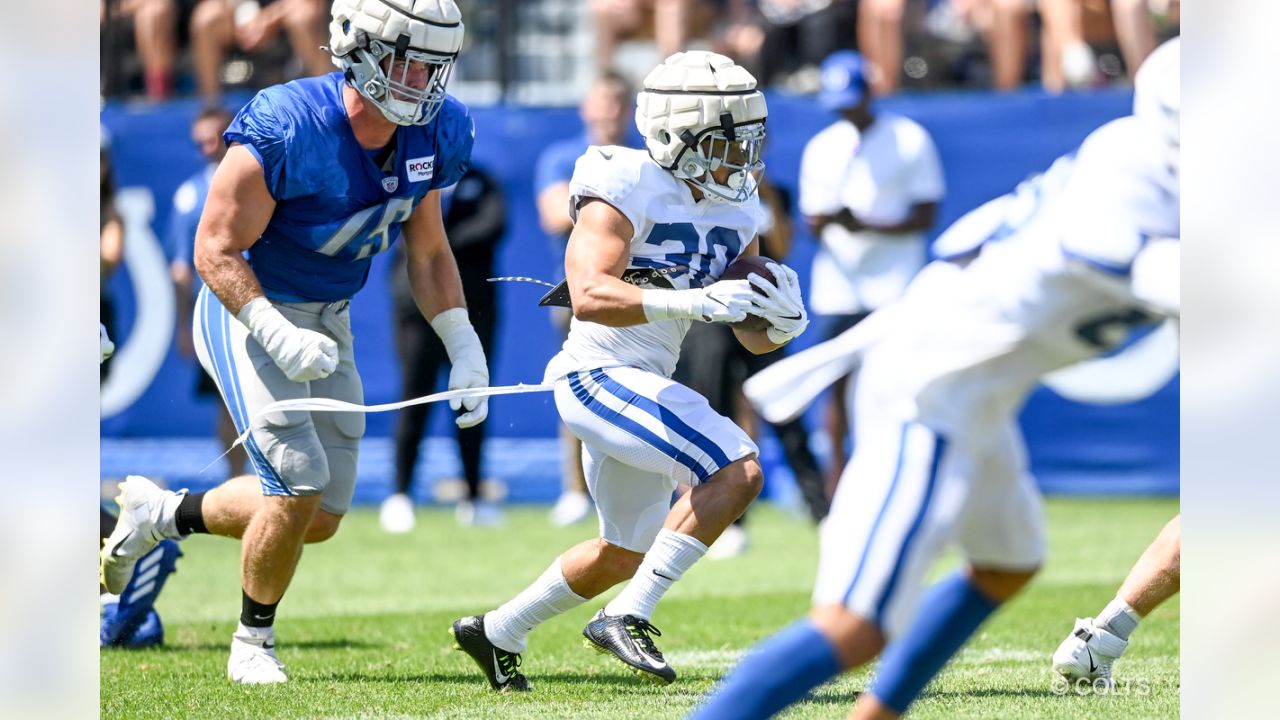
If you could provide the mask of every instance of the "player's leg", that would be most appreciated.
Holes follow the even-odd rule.
[[[286,0],[289,4],[283,15],[285,28],[293,51],[303,64],[307,75],[322,75],[332,71],[332,57],[323,47],[328,39],[324,29],[329,18],[328,4],[319,0]]]
[[[722,682],[713,696],[694,716],[701,719],[770,717],[841,672],[870,661],[883,648],[887,638],[902,632],[914,616],[922,576],[953,533],[965,496],[963,478],[952,470],[947,443],[922,425],[879,422],[863,414],[858,444],[822,532],[821,557],[811,614],[761,644]]]
[[[664,476],[631,467],[584,444],[584,465],[589,488],[597,500],[601,536],[573,546],[560,555],[533,584],[494,611],[454,622],[453,632],[457,646],[472,656],[496,690],[528,690],[524,676],[509,669],[518,666],[529,632],[542,623],[585,602],[634,575],[668,512],[674,481]]]
[[[200,95],[206,102],[216,100],[221,94],[221,68],[227,49],[233,41],[235,31],[231,11],[223,0],[201,0],[191,14],[190,33],[197,88]]]
[[[273,683],[287,680],[275,652],[274,623],[277,607],[292,578],[308,530],[322,504],[322,496],[330,480],[329,458],[310,413],[269,413],[254,421],[257,410],[276,400],[310,396],[319,383],[292,383],[239,324],[206,289],[197,302],[201,362],[215,377],[240,429],[254,423],[245,445],[260,478],[262,503],[243,530],[241,571],[242,591],[241,621],[233,637],[227,676],[240,683]],[[280,304],[276,307],[294,324],[336,336],[341,361],[334,375],[354,367],[349,333],[339,337],[321,321],[321,311]],[[221,496],[206,496],[201,504],[202,514],[214,516],[243,498],[227,493]]]
[[[763,482],[754,442],[729,419],[712,411],[706,399],[676,381],[634,368],[611,368],[575,373],[564,382],[572,399],[557,385],[557,404],[578,403],[575,411],[561,414],[589,446],[605,449],[613,457],[640,469],[695,487],[673,505],[633,579],[584,630],[589,642],[652,679],[666,684],[676,677],[654,645],[652,636],[661,634],[649,623],[657,603],[732,522],[742,514],[758,494]]]
[[[1053,655],[1053,669],[1070,681],[1081,680],[1110,682],[1113,664],[1127,648],[1129,638],[1142,619],[1180,589],[1180,514],[1167,523],[1153,542],[1143,553],[1126,577],[1117,594],[1095,618],[1078,619],[1072,632],[1060,645]]]
[[[554,526],[561,527],[573,524],[586,519],[591,513],[592,501],[589,495],[583,468],[584,462],[582,442],[562,421],[557,428],[560,442],[562,482],[561,492],[550,513],[551,521]],[[567,336],[572,313],[564,308],[551,308],[553,320],[559,333],[562,342]]]
[[[468,509],[464,515],[460,511],[459,520],[467,525],[493,526],[503,524],[504,518],[500,505],[483,499],[481,492],[483,446],[487,431],[487,423],[481,423],[469,428],[456,428],[461,463],[468,494],[466,504],[459,506],[459,510]],[[470,306],[470,317],[487,357],[493,357],[495,328],[493,309],[497,301],[493,285],[485,279],[466,278],[463,283]],[[442,343],[440,349],[442,363],[447,362]]]
[[[859,700],[852,716],[864,720],[871,718],[895,718],[902,714],[983,622],[1031,580],[1044,558],[1045,543],[1040,495],[1026,469],[1025,453],[1017,429],[1007,425],[987,451],[977,454],[974,465],[956,469],[973,478],[957,535],[968,565],[932,586],[923,597],[913,623],[887,647],[881,657],[873,685]]]
[[[412,486],[420,448],[430,411],[430,405],[416,405],[399,410],[395,434],[395,492],[385,499],[380,510],[380,522],[384,530],[395,533],[412,531],[416,523],[412,498]],[[395,345],[401,364],[402,397],[406,399],[430,394],[435,388],[443,349],[438,338],[416,307],[409,308],[397,307],[395,322]]]

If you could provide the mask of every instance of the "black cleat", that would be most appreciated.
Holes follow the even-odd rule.
[[[502,692],[523,692],[531,690],[526,678],[518,669],[521,664],[521,654],[508,652],[494,645],[488,640],[484,630],[484,615],[461,618],[452,624],[450,631],[454,639],[454,648],[467,653],[481,668],[493,689]]]
[[[656,647],[650,635],[661,636],[661,632],[648,621],[632,615],[608,616],[602,608],[583,630],[584,646],[604,654],[611,654],[635,673],[641,679],[654,684],[667,685],[676,680],[676,672],[666,663],[663,655]]]

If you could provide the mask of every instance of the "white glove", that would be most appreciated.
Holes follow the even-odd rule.
[[[100,323],[100,348],[101,354],[100,365],[114,353],[115,346],[108,336],[107,331],[104,324]]]
[[[469,320],[466,308],[451,308],[431,318],[430,324],[444,345],[452,366],[447,389],[481,388],[489,386],[489,375],[486,357],[479,339]],[[450,407],[455,411],[466,409],[455,421],[459,428],[468,428],[483,422],[487,416],[487,396],[450,400]]]
[[[747,280],[722,280],[703,288],[684,290],[643,290],[642,303],[646,319],[651,322],[672,319],[689,319],[707,322],[738,322],[743,320],[752,309],[752,299],[755,294]]]
[[[753,294],[753,313],[766,319],[771,324],[766,333],[770,341],[781,346],[803,333],[808,324],[807,312],[804,307],[797,274],[789,267],[776,263],[767,263],[767,267],[778,281],[776,285],[755,273],[748,274],[747,280],[761,292]]]
[[[252,336],[264,349],[289,380],[296,382],[306,382],[325,378],[332,374],[339,364],[338,345],[333,339],[319,332],[298,327],[288,320],[265,297],[259,296],[242,307],[236,317],[249,329]]]

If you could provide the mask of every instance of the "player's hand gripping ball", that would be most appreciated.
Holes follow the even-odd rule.
[[[746,280],[749,274],[753,273],[777,285],[777,279],[767,265],[775,261],[763,256],[743,256],[731,263],[720,277],[720,280]],[[744,320],[729,324],[733,329],[748,331],[760,331],[768,329],[770,325],[769,321],[760,315],[748,314]],[[753,286],[756,294],[764,294],[761,290]]]

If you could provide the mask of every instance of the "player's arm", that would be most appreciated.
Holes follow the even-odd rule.
[[[458,268],[445,232],[439,190],[432,190],[423,200],[404,224],[403,230],[410,287],[416,303],[424,317],[429,320],[446,311],[454,308],[465,309],[466,304]]]
[[[236,144],[231,147],[212,178],[206,204],[196,233],[194,261],[197,272],[227,310],[235,315],[253,300],[264,295],[257,278],[242,254],[258,241],[272,216],[276,203],[267,186],[262,167],[254,155],[244,146]]]
[[[431,190],[403,226],[409,283],[416,304],[444,345],[452,367],[448,386],[450,390],[485,387],[489,384],[487,360],[478,336],[470,322],[458,268],[445,232],[439,190]],[[457,425],[464,428],[480,424],[487,416],[487,397],[450,400],[451,409],[467,411],[455,418]]]
[[[297,327],[282,315],[265,296],[256,275],[243,256],[243,252],[256,244],[269,222],[277,204],[267,186],[263,170],[256,157],[243,145],[233,144],[215,172],[196,235],[194,257],[196,270],[224,307],[249,329],[250,333],[291,381],[302,382],[325,378],[336,369],[339,360],[336,342],[322,333]]]
[[[643,290],[621,279],[630,259],[629,240],[635,231],[625,215],[607,202],[594,198],[586,198],[579,207],[577,223],[573,226],[566,249],[565,269],[574,316],[578,319],[615,327],[632,326],[648,322],[643,307]]]
[[[852,232],[871,231],[889,235],[912,235],[929,230],[936,222],[938,202],[919,202],[912,205],[906,217],[901,221],[894,223],[876,223],[865,221],[855,215],[847,207],[833,215],[814,218],[810,223],[817,223],[817,232],[828,223],[835,223]]]
[[[598,198],[585,198],[579,208],[577,220],[566,247],[566,275],[574,314],[577,319],[615,327],[623,327],[671,319],[736,322],[744,319],[751,306],[751,289],[747,281],[721,281],[704,288],[681,290],[637,288],[621,279],[630,259],[630,240],[634,232],[632,224],[620,210]]]

